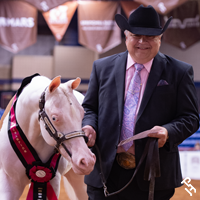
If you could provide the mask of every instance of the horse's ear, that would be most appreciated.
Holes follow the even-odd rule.
[[[78,76],[72,83],[71,86],[72,89],[76,89],[80,84],[81,80]]]
[[[81,80],[78,76],[75,80],[71,80],[66,83],[70,85],[69,86],[73,89],[76,89],[80,84]]]
[[[54,78],[51,82],[49,86],[49,89],[50,93],[54,91],[58,86],[59,88],[59,86],[61,82],[61,76],[58,76]]]

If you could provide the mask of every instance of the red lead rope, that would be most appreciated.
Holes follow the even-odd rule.
[[[49,181],[55,176],[58,165],[59,160],[61,156],[59,153],[54,153],[51,157],[47,163],[42,163],[35,150],[31,145],[24,134],[19,125],[17,122],[15,114],[15,110],[17,99],[17,95],[15,95],[13,102],[13,104],[10,111],[9,122],[9,128],[8,133],[11,144],[17,155],[26,169],[26,173],[29,179],[31,179],[31,185],[28,193],[27,200],[46,200],[46,196],[49,200],[58,200],[52,186],[51,185]]]

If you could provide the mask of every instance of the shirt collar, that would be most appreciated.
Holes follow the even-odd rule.
[[[129,53],[128,54],[127,63],[126,70],[127,70],[136,63],[131,57]],[[149,73],[151,69],[151,68],[154,58],[152,59],[146,63],[144,64],[143,64],[145,68],[148,72]]]

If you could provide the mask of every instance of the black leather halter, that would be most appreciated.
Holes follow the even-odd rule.
[[[70,157],[72,156],[70,151],[67,148],[63,142],[70,139],[77,137],[84,137],[84,138],[87,144],[87,142],[88,138],[82,130],[78,131],[73,131],[65,134],[60,132],[58,132],[49,119],[45,111],[44,105],[45,107],[45,96],[46,88],[45,90],[41,95],[40,99],[39,100],[39,109],[40,107],[39,116],[39,121],[41,117],[42,121],[43,120],[45,128],[49,134],[57,143],[55,146],[58,151],[61,144]]]

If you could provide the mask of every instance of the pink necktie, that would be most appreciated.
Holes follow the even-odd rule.
[[[136,117],[136,111],[139,98],[141,83],[140,72],[143,68],[144,66],[141,64],[135,63],[134,66],[136,70],[132,79],[131,80],[127,93],[124,106],[123,120],[121,133],[120,140],[121,141],[130,137],[133,136],[134,129]],[[125,150],[126,151],[133,145],[133,141],[123,145],[123,147]]]

